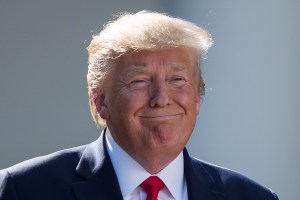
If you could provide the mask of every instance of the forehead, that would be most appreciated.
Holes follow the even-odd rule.
[[[135,52],[128,53],[124,55],[119,58],[116,64],[116,68],[120,68],[126,70],[131,68],[135,68],[140,71],[145,70],[150,66],[153,67],[161,67],[161,66],[172,69],[177,71],[184,70],[192,67],[196,62],[197,57],[195,51],[189,48],[183,47],[178,47],[176,48],[171,48],[156,50],[142,50]]]

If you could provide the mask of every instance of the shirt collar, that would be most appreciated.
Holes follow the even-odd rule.
[[[140,185],[140,183],[150,176],[152,175],[148,172],[136,161],[119,146],[114,140],[110,132],[107,127],[107,129],[105,137],[107,146],[108,153],[110,157],[115,171],[119,182],[120,187],[123,197],[124,197]],[[155,175],[159,177],[163,181],[170,192],[175,199],[182,199],[182,195],[184,190],[185,181],[184,176],[184,168],[183,153],[181,152],[168,166]]]

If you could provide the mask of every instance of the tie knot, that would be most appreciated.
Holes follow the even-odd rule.
[[[159,191],[165,186],[164,182],[158,177],[156,176],[150,176],[144,181],[139,185],[146,191],[147,195],[147,200],[157,200],[157,198]]]

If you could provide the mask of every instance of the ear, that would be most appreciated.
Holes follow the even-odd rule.
[[[201,97],[201,83],[199,80],[197,85],[196,100],[196,111],[198,115],[200,111]]]
[[[102,119],[107,120],[109,117],[109,111],[108,107],[106,103],[107,102],[107,98],[104,92],[102,91],[97,91],[93,89],[91,92],[92,99],[98,114]]]
[[[200,107],[201,99],[200,94],[197,94],[196,99],[196,111],[198,115],[200,111]]]

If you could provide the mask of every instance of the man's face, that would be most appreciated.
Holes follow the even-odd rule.
[[[193,130],[200,105],[200,98],[197,85],[197,73],[195,69],[196,57],[191,49],[182,48],[173,48],[154,51],[142,51],[136,52],[122,56],[117,63],[111,70],[107,79],[106,86],[103,91],[100,115],[105,119],[114,139],[126,152],[139,162],[159,155],[168,157],[172,160],[179,154],[186,144]]]

